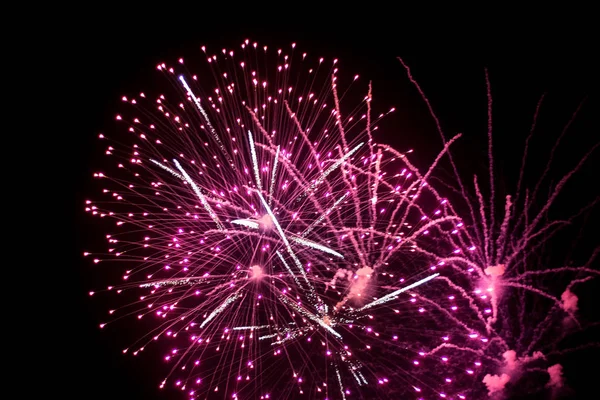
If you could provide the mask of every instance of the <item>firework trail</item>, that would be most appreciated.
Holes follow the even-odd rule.
[[[391,111],[375,114],[371,86],[338,75],[337,60],[314,59],[294,49],[274,50],[246,41],[238,49],[206,54],[206,63],[190,64],[181,59],[173,65],[162,63],[156,68],[171,85],[154,85],[163,91],[123,96],[123,110],[116,118],[115,135],[99,135],[109,162],[96,174],[101,198],[86,201],[86,211],[109,222],[108,250],[83,253],[100,266],[112,270],[122,267],[122,283],[94,292],[119,295],[122,306],[109,312],[112,319],[99,325],[105,329],[126,318],[152,321],[147,333],[123,352],[136,356],[155,342],[168,366],[160,388],[177,388],[190,398],[396,398],[400,395],[469,399],[470,380],[483,359],[465,364],[462,358],[426,355],[444,344],[462,349],[467,341],[488,342],[462,315],[471,309],[457,301],[467,290],[446,276],[450,256],[461,257],[463,223],[427,181],[455,138],[449,140],[429,168],[421,172],[407,159],[412,151],[401,152],[377,142],[377,123]],[[447,242],[447,236],[456,237],[456,247],[441,255],[433,236]],[[474,356],[486,357],[482,351],[475,349]]]
[[[466,183],[450,153],[449,158],[457,185],[451,185],[448,180],[432,179],[433,183],[446,187],[455,194],[447,215],[462,215],[467,228],[449,235],[439,231],[430,237],[437,239],[437,246],[429,245],[432,257],[450,267],[454,273],[440,278],[456,289],[462,301],[472,311],[470,316],[462,312],[462,320],[474,339],[484,337],[483,344],[466,342],[458,347],[455,343],[445,343],[427,352],[427,356],[452,354],[466,360],[474,356],[482,364],[476,376],[481,385],[470,392],[477,397],[509,398],[515,394],[533,394],[545,390],[555,394],[565,386],[560,356],[570,352],[600,346],[599,342],[589,342],[576,348],[565,348],[559,344],[566,337],[582,333],[584,326],[577,316],[578,304],[577,289],[600,275],[600,270],[592,268],[600,247],[596,248],[581,265],[574,265],[568,260],[558,266],[548,251],[553,239],[560,230],[598,205],[598,197],[566,219],[553,219],[550,211],[569,180],[579,171],[597,148],[597,143],[580,157],[570,170],[551,185],[547,195],[542,194],[558,147],[580,110],[582,103],[570,118],[551,150],[547,163],[531,189],[525,186],[525,168],[531,139],[534,134],[544,97],[537,104],[529,134],[526,140],[515,192],[502,198],[498,197],[494,172],[492,124],[492,97],[487,70],[485,77],[487,90],[488,120],[488,181],[489,193],[484,193],[476,175],[471,186]],[[410,79],[422,97],[435,121],[442,140],[446,140],[440,124],[427,97],[412,76],[409,67],[400,59]]]

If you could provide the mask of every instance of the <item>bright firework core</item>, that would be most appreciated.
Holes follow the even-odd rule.
[[[268,231],[272,230],[274,226],[272,218],[267,214],[266,214],[256,221],[260,224],[259,225],[260,229],[264,231]]]
[[[255,265],[250,268],[251,276],[252,279],[260,279],[263,275],[263,271],[262,267],[258,265]]]

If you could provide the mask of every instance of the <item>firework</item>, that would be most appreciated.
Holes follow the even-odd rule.
[[[100,197],[86,202],[86,212],[109,221],[108,250],[84,254],[107,270],[123,267],[123,282],[99,291],[121,296],[122,306],[109,312],[114,321],[127,317],[151,322],[151,329],[123,352],[136,356],[156,342],[155,351],[163,353],[166,375],[159,388],[177,388],[190,398],[288,398],[302,395],[312,398],[396,398],[400,395],[468,398],[469,381],[482,361],[448,357],[436,350],[442,345],[465,347],[464,341],[488,342],[463,320],[465,305],[455,301],[465,290],[445,276],[448,257],[462,253],[462,241],[442,255],[436,243],[451,235],[460,241],[463,222],[427,181],[453,140],[449,141],[430,167],[421,173],[409,160],[410,151],[400,152],[379,142],[377,124],[392,110],[376,113],[370,84],[339,74],[337,60],[315,59],[292,48],[274,50],[246,41],[239,48],[211,53],[203,47],[207,62],[195,66],[184,61],[156,66],[163,83],[156,84],[153,91],[124,96],[113,134],[100,134],[108,162],[97,174]],[[112,319],[99,325],[104,328],[114,325]]]
[[[458,347],[455,343],[444,343],[427,352],[428,356],[452,354],[465,360],[474,358],[483,363],[477,378],[480,384],[470,392],[477,397],[489,396],[503,398],[512,394],[529,395],[545,390],[552,392],[560,391],[565,385],[560,356],[570,352],[600,346],[599,342],[586,342],[574,348],[559,344],[566,337],[582,333],[584,326],[577,315],[578,305],[577,289],[600,275],[600,271],[591,267],[599,251],[598,247],[579,265],[573,265],[569,259],[560,264],[555,255],[549,248],[555,235],[598,204],[598,197],[565,219],[553,219],[551,211],[559,195],[563,195],[566,184],[582,168],[599,145],[594,145],[577,160],[568,172],[552,183],[546,195],[544,185],[547,181],[558,147],[581,108],[582,102],[571,117],[552,148],[547,162],[532,187],[526,187],[524,178],[530,142],[534,134],[544,96],[540,100],[535,111],[530,132],[526,140],[515,191],[501,199],[497,193],[493,152],[492,119],[492,100],[489,77],[486,70],[488,117],[488,182],[489,192],[485,193],[476,175],[470,186],[465,180],[450,153],[450,166],[454,173],[456,185],[451,185],[447,180],[433,180],[448,188],[456,195],[447,209],[449,215],[462,215],[467,228],[447,234],[434,227],[436,242],[432,256],[453,271],[440,278],[456,291],[470,313],[464,311],[461,316],[462,329],[474,338],[484,337],[483,343],[466,342]],[[444,133],[428,99],[412,76],[409,68],[400,60],[431,112],[443,141]]]

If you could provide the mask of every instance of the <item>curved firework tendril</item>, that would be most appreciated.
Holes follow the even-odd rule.
[[[269,51],[247,41],[237,50],[207,56],[209,72],[196,76],[182,59],[175,65],[160,64],[157,68],[172,84],[166,94],[123,96],[126,109],[116,117],[117,129],[130,135],[131,144],[100,134],[110,163],[94,175],[101,182],[103,200],[87,200],[86,211],[117,224],[107,236],[108,252],[86,253],[95,263],[121,261],[126,265],[122,283],[102,291],[134,296],[130,304],[111,311],[113,322],[122,318],[152,319],[152,330],[123,351],[136,356],[154,341],[171,344],[164,356],[169,371],[159,387],[173,386],[192,398],[288,398],[301,395],[311,398],[398,398],[399,393],[467,399],[472,370],[459,359],[425,356],[444,343],[459,348],[476,330],[462,319],[462,307],[454,304],[455,294],[466,294],[461,285],[445,275],[443,256],[435,249],[436,239],[459,233],[464,223],[427,181],[455,138],[449,141],[427,171],[421,173],[403,153],[375,141],[376,125],[387,113],[373,117],[371,85],[355,101],[358,75],[342,91],[338,85],[337,59],[331,64],[289,51]],[[468,279],[470,274],[453,265]],[[459,327],[451,336],[449,326]]]
[[[480,367],[477,378],[481,384],[470,393],[478,397],[490,396],[497,398],[511,397],[511,390],[517,390],[519,395],[536,393],[545,390],[556,392],[565,386],[560,356],[570,352],[600,346],[600,342],[589,342],[575,348],[561,348],[560,342],[569,336],[581,333],[584,327],[577,314],[578,306],[577,287],[600,276],[600,271],[592,267],[600,248],[596,247],[581,265],[573,266],[569,259],[562,265],[556,265],[556,259],[546,265],[548,246],[559,231],[598,205],[600,198],[595,199],[565,219],[553,219],[550,211],[569,180],[581,169],[600,144],[595,144],[562,176],[550,188],[546,198],[540,192],[550,172],[557,148],[582,107],[583,102],[578,106],[553,146],[544,169],[531,188],[525,187],[525,168],[531,139],[534,134],[544,96],[538,102],[529,134],[526,140],[515,193],[502,199],[497,198],[494,170],[492,123],[492,100],[489,77],[486,70],[485,79],[487,92],[489,193],[487,197],[480,187],[478,177],[474,177],[471,193],[459,172],[450,152],[449,159],[454,173],[456,186],[446,180],[432,179],[453,192],[458,201],[453,201],[448,214],[453,215],[464,212],[466,229],[434,235],[439,245],[429,247],[433,252],[420,248],[439,263],[450,266],[455,273],[439,278],[455,290],[466,306],[457,324],[472,332],[471,338],[481,340],[461,343],[444,343],[426,352],[427,356],[459,357],[465,360],[473,358]],[[403,60],[399,59],[435,121],[438,132],[445,143],[445,135],[428,99]],[[551,282],[544,278],[553,278]]]

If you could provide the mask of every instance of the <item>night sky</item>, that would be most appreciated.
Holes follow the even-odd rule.
[[[340,59],[341,72],[373,80],[375,100],[385,107],[395,107],[399,111],[385,125],[389,131],[382,140],[402,149],[414,147],[422,166],[427,165],[441,148],[432,120],[395,56],[402,56],[429,97],[448,135],[464,132],[461,164],[471,174],[486,167],[486,107],[484,67],[488,67],[494,96],[497,161],[501,168],[499,184],[511,187],[522,154],[514,146],[521,145],[528,132],[537,101],[544,92],[548,93],[549,105],[545,112],[547,126],[557,125],[552,132],[557,135],[569,116],[586,95],[590,96],[573,131],[574,139],[566,140],[564,158],[565,168],[584,153],[583,147],[599,141],[600,124],[596,120],[598,91],[594,87],[599,65],[594,55],[591,25],[581,15],[511,19],[498,16],[495,23],[478,18],[476,23],[466,16],[441,23],[433,19],[417,24],[406,14],[379,23],[375,15],[368,15],[369,22],[341,19],[310,18],[300,23],[256,15],[242,23],[226,22],[224,18],[201,16],[183,21],[171,13],[164,21],[133,16],[92,18],[93,10],[86,18],[65,24],[64,30],[47,48],[55,62],[45,77],[58,95],[61,120],[52,130],[60,174],[53,179],[64,190],[55,189],[52,201],[65,216],[59,229],[63,231],[61,242],[50,257],[56,263],[51,277],[58,285],[47,285],[58,311],[48,318],[54,328],[45,344],[53,354],[47,359],[60,360],[61,368],[50,365],[44,369],[52,377],[42,392],[62,398],[102,399],[161,399],[157,386],[165,371],[158,363],[159,354],[153,350],[146,351],[142,358],[124,357],[118,332],[134,325],[126,323],[109,332],[97,329],[107,310],[101,299],[90,298],[86,293],[94,288],[94,265],[80,255],[104,234],[94,229],[97,220],[84,214],[83,200],[94,195],[92,172],[104,162],[101,148],[97,147],[96,135],[109,128],[124,93],[146,90],[159,75],[154,70],[158,62],[179,57],[201,57],[199,46],[205,45],[215,50],[237,46],[246,38],[274,47],[296,42],[300,51]],[[600,167],[598,153],[574,184],[588,199],[598,194],[597,178],[591,173]],[[582,393],[593,383],[590,369],[580,367],[575,374],[568,375],[569,382]],[[589,239],[580,243],[588,249],[597,243],[589,223],[582,228]],[[572,363],[593,359],[589,352]],[[589,218],[598,221],[598,211]],[[546,155],[550,146],[541,144]],[[560,204],[569,210],[569,201]]]

